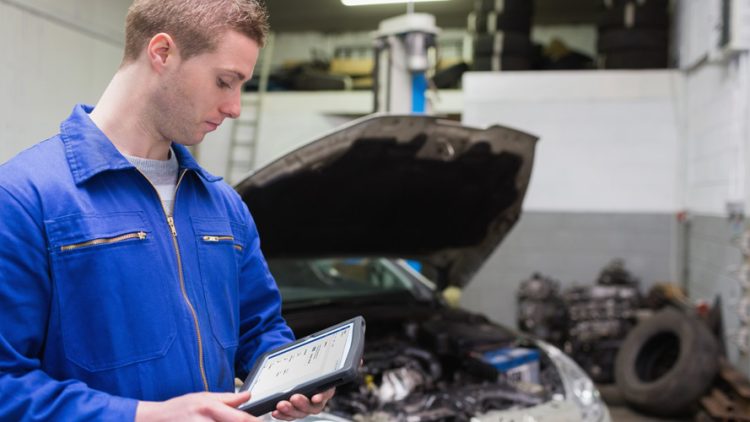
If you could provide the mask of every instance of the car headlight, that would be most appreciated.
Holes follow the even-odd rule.
[[[564,387],[566,399],[572,401],[579,409],[581,413],[581,421],[588,422],[611,422],[611,420],[607,406],[603,401],[598,390],[588,375],[569,357],[559,349],[542,341],[538,341],[538,345],[547,355],[556,367]]]

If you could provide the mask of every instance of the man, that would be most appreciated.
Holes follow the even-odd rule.
[[[61,133],[23,152],[0,168],[0,393],[0,420],[90,420],[185,421],[190,420],[247,421],[255,419],[234,408],[249,399],[249,393],[232,394],[235,376],[244,378],[259,355],[294,338],[280,314],[280,296],[259,248],[258,234],[246,206],[230,187],[198,166],[184,146],[197,144],[226,119],[239,116],[241,86],[251,75],[267,30],[265,10],[254,0],[136,0],[128,12],[124,60],[95,108],[79,105],[61,126]],[[308,398],[298,395],[279,403],[272,416],[288,420],[319,412],[333,394],[333,390]]]

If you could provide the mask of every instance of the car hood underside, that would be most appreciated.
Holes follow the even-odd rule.
[[[286,155],[244,179],[236,188],[249,208],[261,235],[264,254],[270,258],[293,258],[339,256],[386,256],[418,259],[438,270],[438,284],[463,286],[502,240],[518,219],[531,172],[536,137],[498,125],[482,130],[429,116],[390,116],[376,115],[360,119]]]

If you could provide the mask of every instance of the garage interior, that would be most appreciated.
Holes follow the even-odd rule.
[[[531,177],[519,221],[459,294],[459,307],[486,315],[490,320],[519,330],[523,285],[535,277],[558,289],[561,298],[574,287],[593,286],[613,260],[619,260],[644,299],[654,286],[674,286],[686,296],[680,300],[686,310],[709,316],[727,366],[746,379],[750,376],[750,229],[745,215],[750,206],[750,4],[742,0],[667,0],[668,26],[642,29],[639,36],[661,34],[665,40],[613,40],[609,46],[603,41],[618,25],[637,32],[641,24],[630,15],[621,23],[603,25],[602,18],[615,7],[645,8],[659,0],[518,0],[533,5],[529,38],[535,46],[516,70],[510,60],[479,66],[478,41],[485,25],[481,3],[506,3],[454,0],[351,7],[338,0],[267,0],[272,34],[243,96],[243,116],[222,126],[191,151],[203,167],[232,184],[314,139],[374,112],[373,47],[381,21],[412,11],[432,15],[439,30],[430,59],[441,71],[453,66],[459,73],[441,89],[431,82],[426,94],[428,112],[476,129],[499,125],[538,136]],[[131,0],[0,0],[0,137],[0,163],[58,132],[58,126],[77,102],[94,105],[120,63],[124,38],[124,20]],[[627,408],[611,379],[600,387],[614,421],[667,420],[750,420],[748,413],[733,419],[711,419],[704,403],[688,415],[660,418]],[[750,410],[750,386],[737,396],[729,395],[727,408]],[[646,47],[617,50],[617,43]],[[494,37],[489,56],[500,54]]]

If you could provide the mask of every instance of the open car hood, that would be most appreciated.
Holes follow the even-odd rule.
[[[497,126],[483,130],[463,126],[455,122],[428,116],[373,115],[352,122],[288,154],[253,173],[237,184],[236,189],[250,209],[262,238],[262,249],[267,258],[298,258],[356,256],[385,256],[417,259],[436,270],[439,288],[449,285],[464,286],[518,220],[531,173],[536,137],[513,129]]]

